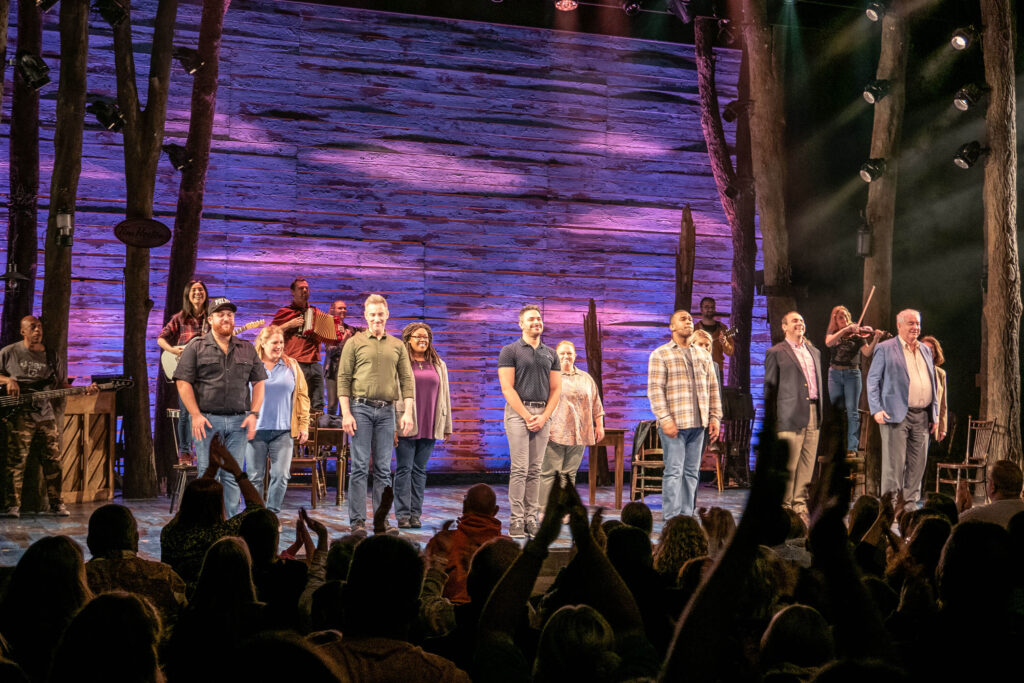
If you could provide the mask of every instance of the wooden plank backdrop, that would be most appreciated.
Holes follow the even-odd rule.
[[[392,333],[414,320],[428,321],[451,371],[455,432],[430,460],[433,471],[503,470],[509,467],[495,363],[500,347],[519,335],[515,314],[522,305],[535,302],[543,308],[548,343],[572,339],[583,357],[583,316],[594,297],[603,335],[607,424],[628,428],[650,416],[645,390],[648,352],[668,338],[668,328],[618,324],[666,321],[672,309],[675,250],[682,206],[691,205],[697,231],[694,303],[709,294],[728,312],[731,253],[729,230],[718,201],[699,122],[692,46],[269,0],[233,3],[226,17],[216,121],[197,271],[214,295],[226,295],[239,304],[239,322],[267,316],[289,301],[288,283],[299,274],[310,279],[311,301],[325,308],[334,297],[349,300],[350,322],[359,322],[364,295],[378,291],[390,300]],[[87,117],[74,246],[70,371],[76,376],[120,372],[124,249],[111,232],[125,211],[121,138]],[[45,15],[45,55],[55,82],[42,90],[42,187],[48,191],[59,53],[56,12]],[[96,15],[90,43],[89,93],[115,95],[110,28]],[[174,66],[165,142],[183,144],[187,132],[191,78]],[[133,1],[138,73],[146,74],[155,1]],[[162,160],[156,191],[156,216],[172,226],[179,175]],[[735,98],[739,53],[721,49],[716,63],[722,104]],[[760,402],[761,358],[768,342],[763,298],[757,298],[754,319],[754,395]],[[200,2],[182,0],[175,44],[196,45]],[[151,299],[163,301],[169,254],[169,245],[153,250]],[[0,155],[0,198],[7,201],[7,154]],[[165,311],[153,309],[149,336],[157,336]],[[151,390],[157,380],[157,346],[152,344]],[[40,201],[40,236],[45,231],[46,196]],[[12,14],[12,50],[18,27]]]

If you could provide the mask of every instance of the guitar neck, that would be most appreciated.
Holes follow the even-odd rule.
[[[87,391],[88,387],[71,387],[71,388],[52,390],[39,391],[17,396],[6,396],[0,397],[0,406],[12,405],[29,401],[53,399],[61,397],[84,393]]]

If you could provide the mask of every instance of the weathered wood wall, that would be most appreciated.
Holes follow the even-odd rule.
[[[694,301],[708,294],[728,309],[731,253],[729,230],[718,201],[700,127],[692,46],[447,20],[266,0],[233,4],[226,17],[218,106],[197,272],[215,295],[226,295],[239,304],[239,322],[269,316],[289,299],[288,284],[297,274],[309,277],[313,302],[324,307],[334,298],[348,299],[351,316],[361,316],[361,299],[372,291],[390,299],[393,333],[412,320],[427,320],[451,372],[456,434],[436,450],[430,468],[448,471],[499,470],[508,466],[495,364],[499,348],[519,335],[515,313],[526,302],[543,306],[549,343],[571,338],[583,354],[582,319],[592,296],[604,329],[604,382],[609,425],[629,427],[650,415],[645,395],[648,352],[668,338],[667,327],[615,324],[666,321],[673,304],[674,252],[682,206],[692,205],[697,231]],[[123,215],[124,186],[119,137],[88,118],[74,249],[70,374],[117,373],[121,365],[122,274],[124,249],[111,232]],[[89,93],[114,95],[110,28],[94,15],[90,48]],[[187,74],[175,67],[166,142],[185,142],[191,84]],[[154,207],[171,225],[179,175],[163,162]],[[133,2],[140,74],[148,71],[146,39],[155,2]],[[721,50],[717,63],[722,102],[735,98],[739,53]],[[55,83],[42,90],[44,179],[51,165]],[[181,3],[176,44],[190,46],[197,41],[199,2]],[[760,392],[760,360],[767,342],[763,299],[758,297],[754,328],[754,390]],[[153,250],[152,299],[163,300],[169,245]],[[55,15],[45,16],[45,56],[56,76],[58,51]],[[6,200],[7,154],[0,156],[0,199]],[[164,313],[154,308],[149,324],[155,339]],[[42,226],[48,204],[44,196],[39,210]]]

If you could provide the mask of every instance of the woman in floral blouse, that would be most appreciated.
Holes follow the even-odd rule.
[[[575,348],[572,342],[562,340],[555,349],[560,362],[562,387],[560,400],[550,419],[550,434],[541,469],[540,480],[540,504],[544,506],[556,475],[565,474],[574,483],[586,446],[595,444],[604,438],[603,407],[596,383],[588,374],[576,368],[574,364],[576,357]]]

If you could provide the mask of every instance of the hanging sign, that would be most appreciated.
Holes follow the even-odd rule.
[[[171,231],[165,224],[153,219],[136,218],[124,220],[114,227],[115,236],[126,245],[144,248],[160,247],[171,239]]]

